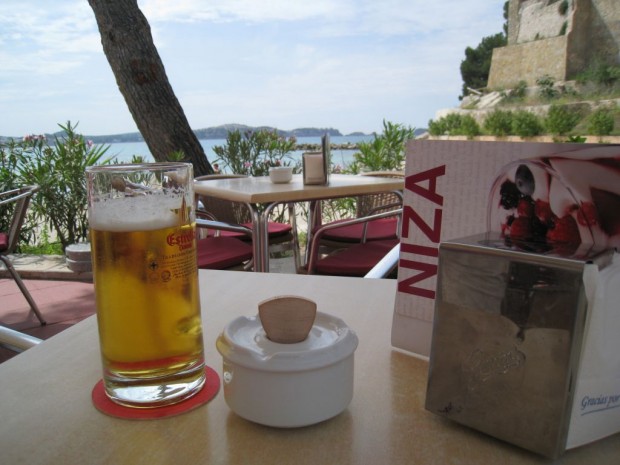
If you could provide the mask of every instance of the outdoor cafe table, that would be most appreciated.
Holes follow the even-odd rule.
[[[253,177],[218,179],[195,181],[195,193],[206,195],[226,200],[247,203],[252,210],[253,226],[254,267],[255,271],[269,271],[269,265],[267,221],[273,208],[278,204],[307,201],[311,201],[310,218],[314,217],[314,207],[317,200],[345,197],[354,197],[360,195],[402,190],[404,186],[404,179],[400,178],[331,174],[327,185],[304,185],[302,175],[294,175],[290,183],[276,184],[272,183],[268,177]]]
[[[396,285],[394,280],[220,271],[200,271],[200,279],[207,364],[221,374],[222,360],[215,347],[215,340],[225,325],[238,316],[256,314],[258,302],[281,293],[294,294],[315,299],[319,310],[342,318],[359,336],[359,345],[355,353],[354,396],[347,410],[336,417],[316,425],[295,429],[278,429],[254,424],[239,417],[227,407],[222,390],[208,404],[178,416],[158,420],[136,421],[113,418],[97,411],[91,401],[91,390],[101,376],[96,319],[91,317],[0,365],[0,464],[90,464],[179,464],[305,464],[440,465],[453,464],[547,464],[548,460],[437,416],[424,409],[428,362],[391,349],[390,332]],[[620,456],[620,433],[601,441],[567,452],[555,463],[568,464],[617,464]]]

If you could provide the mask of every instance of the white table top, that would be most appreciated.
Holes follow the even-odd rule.
[[[294,175],[290,183],[276,184],[272,183],[268,177],[258,177],[215,179],[199,181],[195,181],[194,185],[196,193],[234,201],[256,204],[279,202],[292,202],[324,199],[328,198],[345,197],[404,189],[404,178],[397,178],[332,174],[329,179],[329,185],[303,185],[303,175]]]
[[[292,293],[314,299],[320,310],[340,317],[357,332],[360,342],[355,355],[355,384],[353,401],[345,412],[320,424],[298,429],[276,429],[253,424],[232,413],[225,403],[222,390],[209,404],[177,417],[151,421],[133,421],[111,418],[97,411],[91,403],[91,389],[101,376],[101,370],[95,318],[91,317],[37,346],[0,365],[0,462],[8,464],[280,464],[503,464],[544,464],[549,462],[535,455],[434,415],[424,409],[428,363],[390,348],[390,332],[396,285],[396,281],[299,275],[247,273],[224,271],[200,271],[207,363],[221,375],[221,358],[215,347],[215,340],[224,326],[237,316],[256,314],[258,302],[274,295]],[[567,453],[556,463],[575,464],[616,464],[620,455],[620,434]]]

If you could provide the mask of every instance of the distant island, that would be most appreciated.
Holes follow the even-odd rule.
[[[319,137],[325,134],[332,136],[343,136],[339,130],[332,128],[300,128],[289,130],[283,130],[267,126],[254,127],[241,124],[226,124],[219,126],[199,129],[195,129],[194,132],[199,140],[208,139],[226,139],[229,132],[237,130],[241,132],[263,130],[274,131],[284,137]],[[97,144],[140,142],[144,142],[143,136],[138,132],[96,136],[84,135],[85,139],[90,140]],[[43,135],[49,140],[53,140],[55,136],[60,136],[64,133],[60,130],[59,132]],[[0,141],[4,141],[10,139],[21,139],[21,137],[12,137],[0,136]],[[349,135],[362,136],[367,134],[361,132],[356,132]]]
[[[195,129],[194,132],[199,140],[218,139],[226,139],[229,132],[237,130],[241,132],[265,130],[274,131],[284,137],[320,137],[327,133],[332,137],[341,137],[343,134],[339,130],[332,128],[298,128],[290,130],[283,130],[268,126],[260,126],[256,127],[240,124],[226,124],[219,126],[199,129]],[[84,135],[84,138],[91,141],[96,144],[106,144],[140,142],[144,142],[143,136],[138,132],[96,136]],[[43,134],[48,142],[53,142],[55,137],[60,137],[64,134],[61,130],[55,133],[49,133]],[[375,135],[375,133],[368,134],[358,131],[343,135],[355,137]],[[0,136],[0,143],[6,142],[10,139],[19,140],[23,137]],[[428,130],[417,128],[413,131],[416,137],[426,132]],[[316,146],[303,147],[304,148],[311,149]],[[349,148],[357,148],[355,144]],[[339,147],[346,149],[347,147]]]

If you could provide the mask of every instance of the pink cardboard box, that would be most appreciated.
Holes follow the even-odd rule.
[[[398,287],[393,319],[392,345],[426,359],[430,353],[438,258],[438,248],[441,241],[487,232],[487,221],[491,191],[496,180],[510,164],[519,160],[553,157],[564,157],[582,159],[618,157],[620,146],[597,144],[567,144],[543,143],[412,140],[407,144],[406,173],[402,234],[398,274]]]

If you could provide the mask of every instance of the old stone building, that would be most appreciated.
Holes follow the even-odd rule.
[[[489,89],[501,89],[512,88],[520,81],[524,81],[529,85],[535,85],[537,78],[547,75],[558,81],[569,80],[596,63],[620,64],[620,0],[509,0],[508,32],[508,45],[494,50],[488,84]]]

